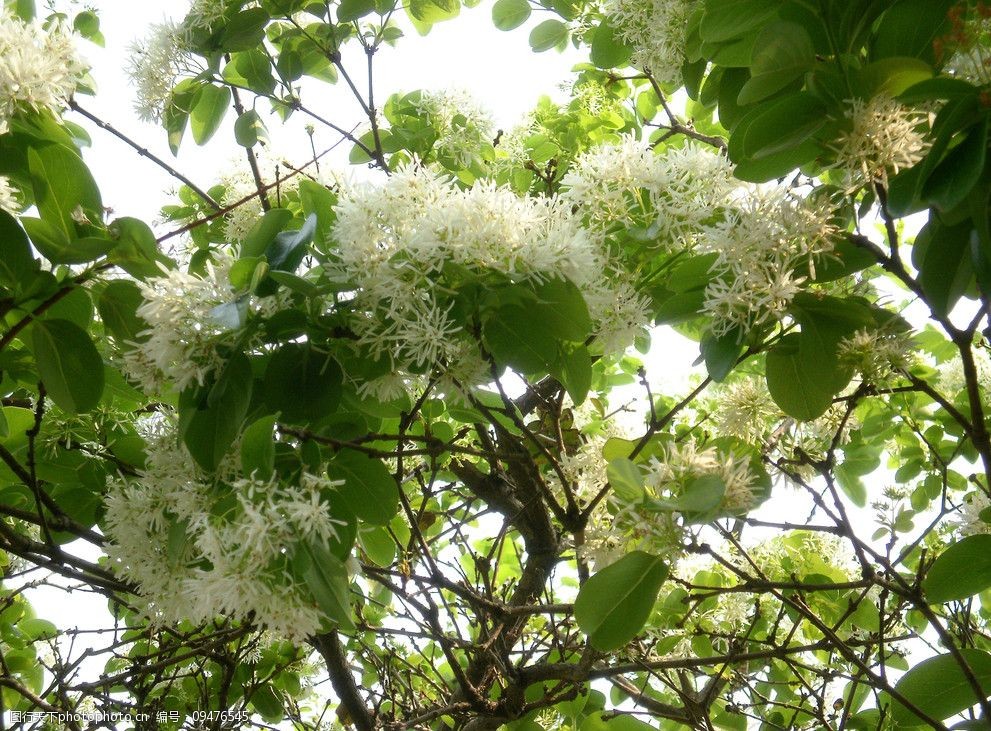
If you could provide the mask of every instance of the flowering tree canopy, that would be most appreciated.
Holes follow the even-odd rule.
[[[486,7],[499,31],[526,33],[535,54],[572,45],[586,53],[562,102],[546,97],[512,129],[497,130],[480,93],[380,88],[373,73],[378,53],[403,53],[404,34],[425,33],[463,11],[458,0],[195,0],[183,20],[158,23],[132,51],[135,112],[177,151],[233,130],[242,161],[232,171],[180,170],[87,109],[95,87],[79,49],[104,40],[95,11],[38,13],[31,0],[5,0],[0,30],[0,711],[67,713],[67,728],[86,729],[94,713],[119,714],[114,728],[466,729],[978,729],[991,725],[991,357],[991,168],[986,164],[991,106],[991,7],[969,0],[503,0]],[[175,177],[177,188],[154,223],[103,207],[99,166],[85,154],[90,134],[108,135]],[[105,597],[104,629],[81,631],[32,593],[44,584]],[[278,154],[268,139],[282,122],[305,119],[308,153]],[[351,94],[351,109],[321,103],[328,83]],[[695,341],[698,361],[675,362],[672,342]],[[54,721],[5,714],[5,722],[40,728]],[[339,145],[353,165],[328,163]]]

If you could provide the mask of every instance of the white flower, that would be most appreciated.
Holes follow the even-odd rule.
[[[29,111],[48,112],[57,115],[66,107],[78,83],[86,71],[86,66],[78,54],[72,35],[59,24],[47,32],[37,25],[25,22],[0,7],[0,135],[7,131],[10,119],[17,114]]]
[[[208,375],[224,362],[216,346],[228,330],[213,313],[215,308],[234,299],[234,292],[226,276],[232,261],[221,257],[217,264],[208,264],[206,276],[202,278],[179,270],[165,270],[164,276],[151,278],[139,285],[144,301],[136,313],[151,326],[143,333],[148,339],[136,345],[130,354],[125,354],[125,364],[129,375],[151,392],[158,391],[168,381],[181,391],[194,383],[203,385]]]
[[[451,291],[435,284],[450,264],[484,277],[498,271],[516,282],[541,283],[554,278],[565,278],[583,290],[592,306],[590,291],[601,294],[606,260],[601,240],[587,232],[567,201],[557,198],[525,198],[489,182],[480,182],[468,189],[458,188],[452,181],[424,169],[406,166],[380,185],[361,184],[345,186],[337,205],[332,238],[339,248],[339,264],[329,265],[334,275],[357,285],[352,302],[355,313],[352,326],[376,356],[391,356],[401,370],[436,369],[451,376],[443,388],[450,391],[456,380],[489,375],[477,356],[478,342],[451,319]],[[615,318],[634,310],[639,322],[642,303],[631,296],[615,307]],[[628,317],[618,325],[628,328]]]
[[[750,470],[748,459],[739,457],[732,453],[722,452],[713,447],[700,448],[694,441],[687,441],[681,444],[671,443],[665,446],[662,458],[652,457],[649,464],[649,471],[645,481],[646,486],[658,497],[680,496],[698,478],[711,475],[720,477],[725,487],[721,508],[733,512],[745,511],[754,508],[756,477]]]
[[[678,83],[681,79],[681,68],[685,61],[686,29],[689,17],[696,4],[693,0],[613,0],[604,7],[606,14],[611,23],[617,28],[622,39],[634,49],[630,65],[649,71],[659,83]]]
[[[957,523],[958,529],[961,535],[966,536],[991,533],[991,523],[980,516],[991,507],[991,498],[982,490],[976,490],[968,495],[961,505]]]
[[[910,338],[903,333],[861,329],[839,342],[838,355],[841,361],[855,368],[862,376],[865,382],[876,385],[884,385],[900,371],[905,369],[912,363],[914,355]]]
[[[167,419],[150,426],[147,465],[137,481],[114,483],[108,493],[103,528],[109,539],[105,549],[115,572],[138,585],[148,619],[158,625],[182,621],[205,622],[224,615],[237,620],[251,619],[271,632],[292,639],[302,639],[318,630],[322,619],[309,591],[296,583],[288,562],[303,541],[314,540],[325,544],[336,537],[341,522],[331,517],[328,502],[339,484],[322,474],[302,473],[296,484],[239,476],[235,458],[219,470],[220,478],[212,477],[199,470],[186,451],[178,445],[174,423]],[[216,510],[217,502],[227,499],[223,510]]]
[[[888,96],[880,95],[865,101],[861,99],[847,100],[848,107],[845,114],[850,121],[850,129],[840,135],[834,147],[836,167],[845,175],[847,192],[852,192],[875,181],[886,182],[888,175],[913,166],[925,156],[929,145],[921,129],[927,120],[927,115],[913,110]]]
[[[10,214],[15,216],[19,214],[21,207],[17,197],[17,192],[15,188],[10,185],[9,177],[0,175],[0,210],[5,211]]]
[[[711,327],[714,334],[723,336],[736,327],[744,332],[774,323],[780,319],[803,284],[815,274],[814,260],[832,251],[834,230],[827,205],[797,198],[783,186],[746,188],[724,218],[702,230],[700,249],[719,255],[711,271],[717,275],[706,288],[703,310],[713,318]]]
[[[488,112],[482,108],[468,92],[461,90],[437,91],[421,91],[419,98],[415,103],[418,113],[440,133],[433,146],[439,159],[449,158],[459,168],[467,168],[475,161],[481,146],[491,141],[494,135],[494,124]]]
[[[140,119],[150,122],[160,122],[170,103],[173,89],[183,77],[196,75],[202,70],[195,58],[187,49],[186,35],[182,26],[171,21],[164,22],[152,25],[144,40],[131,44],[127,72],[135,89],[136,96],[134,108]]]
[[[581,207],[593,227],[609,228],[618,224],[646,228],[661,247],[678,250],[692,248],[703,225],[717,219],[738,184],[732,177],[732,168],[726,157],[700,145],[688,144],[681,148],[667,148],[659,154],[631,136],[625,136],[620,144],[595,147],[578,156],[562,181],[565,188],[562,198]]]
[[[718,390],[713,408],[717,434],[731,436],[754,445],[761,445],[776,420],[781,417],[781,413],[775,406],[767,389],[765,378],[757,377],[746,377]]]
[[[242,155],[234,161],[230,170],[222,176],[220,182],[224,187],[224,193],[220,202],[226,208],[243,201],[225,214],[226,225],[225,232],[228,243],[241,244],[257,222],[263,211],[256,180]],[[267,188],[266,195],[274,207],[280,205],[282,195],[297,192],[301,175],[288,176],[291,172],[279,156],[266,147],[256,147],[249,152],[255,156],[262,184]]]

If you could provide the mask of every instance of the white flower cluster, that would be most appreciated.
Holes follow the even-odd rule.
[[[634,49],[630,64],[648,72],[660,83],[678,83],[681,79],[681,69],[685,61],[686,33],[689,17],[696,5],[695,0],[611,0],[604,9],[608,19],[617,29],[622,39]]]
[[[225,361],[217,347],[232,344],[240,333],[229,328],[215,308],[232,303],[237,297],[227,275],[234,260],[222,253],[214,253],[214,262],[207,263],[205,275],[201,277],[178,269],[163,269],[163,275],[138,282],[144,301],[135,312],[150,326],[140,334],[146,338],[123,353],[124,369],[128,376],[150,393],[158,393],[170,386],[182,390],[194,384],[203,385],[211,373]],[[247,304],[248,310],[266,317],[280,309],[284,303],[280,294],[263,298],[251,298]]]
[[[418,113],[440,133],[434,146],[438,158],[450,158],[458,168],[467,168],[474,162],[481,147],[493,139],[495,128],[492,118],[486,110],[480,106],[470,94],[464,91],[452,90],[439,92],[422,91],[416,106]]]
[[[143,40],[133,43],[130,48],[130,58],[127,72],[135,89],[136,96],[134,108],[140,119],[150,122],[160,122],[171,101],[172,90],[184,76],[194,76],[202,70],[187,47],[186,31],[183,26],[171,21],[164,21],[151,26],[148,33]]]
[[[178,444],[174,429],[167,426],[149,439],[147,466],[137,481],[116,483],[107,495],[104,528],[110,541],[105,549],[115,573],[138,584],[148,618],[159,625],[181,621],[204,622],[222,615],[237,619],[253,618],[259,625],[288,638],[301,639],[319,630],[320,613],[307,593],[296,584],[287,562],[301,541],[314,539],[326,542],[336,536],[337,522],[329,516],[327,501],[337,484],[324,476],[304,472],[296,486],[241,476],[230,460],[220,470],[227,480],[216,483],[206,477]],[[226,497],[225,510],[214,509]]]
[[[24,22],[0,6],[0,135],[8,131],[10,118],[27,111],[48,112],[57,115],[66,107],[81,78],[87,72],[87,67],[79,55],[72,35],[59,25],[47,31],[35,24]]]
[[[938,366],[938,386],[945,396],[952,400],[967,389],[967,382],[960,356],[956,356]],[[979,387],[987,391],[991,389],[991,358],[986,350],[982,348],[971,348],[972,355]]]
[[[8,177],[0,175],[0,210],[5,211],[12,215],[17,215],[20,211],[21,206],[18,200],[17,191],[11,184]]]
[[[883,386],[912,364],[914,357],[911,339],[905,333],[870,330],[863,329],[856,332],[839,343],[838,353],[840,360],[856,369],[866,383],[879,386]]]
[[[631,136],[625,136],[619,144],[594,147],[579,156],[562,180],[565,190],[561,197],[581,207],[592,227],[635,226],[651,229],[661,246],[670,249],[690,249],[696,244],[699,231],[716,220],[739,184],[732,176],[732,167],[728,159],[700,145],[689,144],[681,148],[668,148],[659,154]]]
[[[866,185],[878,182],[887,183],[888,175],[913,166],[925,156],[929,145],[924,133],[928,125],[928,115],[911,109],[889,96],[879,95],[866,101],[858,98],[846,101],[849,106],[845,113],[850,122],[850,128],[841,134],[833,147],[836,162],[832,165],[843,173],[845,190],[851,193]]]
[[[421,372],[432,367],[444,370],[467,357],[478,365],[477,348],[450,316],[451,305],[442,304],[442,290],[433,283],[447,265],[457,265],[478,274],[499,272],[518,282],[542,282],[552,278],[567,278],[584,293],[592,319],[599,324],[598,333],[613,342],[646,322],[646,303],[633,292],[618,289],[610,281],[609,263],[601,240],[584,229],[568,201],[557,198],[522,198],[505,188],[483,181],[468,189],[457,188],[448,178],[409,165],[390,177],[383,185],[359,184],[347,186],[338,201],[332,237],[339,248],[340,265],[347,280],[356,283],[355,306],[359,314],[353,325],[375,356],[390,355],[398,368]],[[462,370],[485,373],[473,365]]]
[[[719,255],[711,271],[717,276],[706,288],[703,311],[713,318],[711,329],[717,337],[738,328],[744,332],[779,321],[805,281],[815,278],[815,259],[832,251],[835,228],[830,222],[828,207],[796,197],[783,186],[748,187],[721,220],[704,229],[701,235],[700,250]]]
[[[734,437],[751,445],[762,446],[775,424],[783,418],[783,414],[776,407],[767,388],[765,378],[749,376],[735,381],[716,390],[712,410],[716,425],[716,434]]]
[[[735,455],[731,452],[720,451],[714,447],[701,448],[692,440],[681,444],[673,443],[665,446],[663,458],[652,457],[649,464],[650,469],[645,483],[657,497],[676,497],[684,493],[694,480],[711,475],[719,477],[725,486],[721,509],[733,512],[746,511],[753,507],[756,499],[754,492],[758,478],[751,472],[748,458]]]
[[[728,159],[695,143],[657,153],[629,136],[619,144],[596,147],[578,157],[562,182],[568,188],[561,197],[579,206],[592,229],[608,229],[613,226],[638,227],[660,246],[672,251],[700,251],[719,255],[712,271],[716,276],[706,291],[704,311],[713,317],[712,331],[719,336],[737,327],[745,331],[778,320],[806,280],[814,277],[814,259],[831,251],[834,231],[827,207],[796,196],[782,186],[753,186],[734,180]]]
[[[138,284],[144,299],[136,314],[148,323],[149,328],[142,333],[147,339],[124,353],[126,373],[150,393],[157,393],[167,384],[182,390],[195,383],[202,386],[209,374],[224,362],[217,349],[227,331],[224,325],[213,313],[216,308],[234,299],[234,291],[227,278],[232,259],[223,257],[216,263],[208,263],[205,278],[178,269],[164,270],[163,276],[151,278]]]
[[[957,527],[961,535],[966,536],[991,533],[991,523],[981,517],[991,506],[991,499],[983,490],[978,489],[967,496],[960,508],[957,523]]]

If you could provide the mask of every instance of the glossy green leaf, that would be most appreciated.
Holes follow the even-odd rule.
[[[801,25],[787,21],[777,21],[766,26],[757,37],[750,69],[751,77],[743,86],[738,96],[738,103],[742,105],[750,104],[766,98],[783,89],[812,68],[815,62],[815,49],[807,32]]]
[[[354,626],[351,616],[349,593],[350,581],[344,564],[317,540],[308,540],[301,549],[305,557],[306,566],[303,574],[304,580],[317,605],[327,620],[344,630],[352,630]]]
[[[309,344],[288,343],[275,352],[270,360],[265,373],[264,388],[265,400],[271,410],[280,413],[280,421],[288,423],[305,423],[322,419],[335,413],[341,397],[343,381],[343,374],[336,360],[328,354],[321,352]]]
[[[64,145],[48,144],[30,148],[27,153],[35,201],[41,218],[48,225],[74,237],[76,229],[75,219],[84,216],[94,223],[102,222],[103,208],[99,190],[89,169],[77,153]]]
[[[15,290],[20,289],[38,268],[38,264],[33,255],[27,235],[14,218],[5,211],[0,210],[0,285]]]
[[[567,27],[564,23],[556,19],[549,19],[543,21],[535,27],[534,27],[529,36],[529,43],[534,52],[543,52],[562,45],[566,42],[569,34]]]
[[[575,619],[593,647],[604,652],[614,651],[626,645],[641,631],[651,612],[662,584],[668,575],[668,568],[659,557],[640,551],[634,551],[596,573],[581,587],[574,605]]]
[[[242,51],[254,49],[261,44],[264,38],[264,28],[271,18],[263,8],[255,7],[236,13],[226,25],[220,39],[220,45],[224,51]]]
[[[632,48],[625,44],[615,28],[606,21],[602,21],[594,31],[592,37],[590,53],[590,58],[593,64],[603,69],[620,68],[626,66],[632,55]]]
[[[215,134],[227,113],[231,100],[231,90],[225,86],[211,85],[205,85],[201,89],[193,105],[190,116],[192,135],[196,144],[201,145],[205,143]]]
[[[248,148],[254,147],[259,141],[266,142],[269,140],[267,130],[258,113],[254,110],[249,110],[240,115],[236,121],[234,127],[235,140],[241,145]]]
[[[512,30],[523,24],[531,16],[531,6],[527,0],[497,0],[492,9],[492,17],[495,27],[502,31]]]
[[[70,413],[86,412],[97,406],[103,393],[104,383],[104,371],[103,360],[88,334],[77,325],[68,320],[37,320],[32,327],[32,345],[39,374],[49,396],[63,410]]]
[[[136,343],[143,339],[141,333],[148,328],[148,323],[137,316],[136,311],[144,301],[141,291],[134,283],[128,280],[114,280],[107,284],[98,300],[98,311],[106,329],[121,343]]]
[[[564,386],[575,405],[581,405],[587,397],[592,383],[592,365],[591,356],[587,347],[581,345],[574,347],[567,344],[561,348],[553,373]]]
[[[275,465],[275,434],[276,416],[264,416],[255,421],[244,430],[241,440],[241,464],[243,472],[247,475],[254,476],[261,480],[266,481],[270,479],[274,473]]]
[[[926,574],[922,585],[927,599],[933,603],[942,603],[967,598],[991,587],[991,535],[979,534],[965,537],[947,547],[938,557]]]
[[[394,477],[380,459],[374,458],[350,449],[342,449],[327,465],[328,476],[336,480],[344,480],[344,484],[337,487],[335,499],[340,499],[352,513],[366,522],[378,525],[387,525],[398,511],[399,503],[398,489]]]
[[[644,477],[639,467],[629,459],[620,457],[609,460],[607,467],[607,475],[610,486],[619,498],[628,503],[637,503],[643,500],[645,496],[644,483]]]
[[[947,653],[925,659],[910,668],[895,685],[895,690],[911,703],[936,720],[944,720],[976,704],[978,700],[964,672],[953,655]],[[977,649],[964,648],[959,650],[982,688],[984,697],[991,693],[991,654]],[[894,701],[891,710],[894,721],[900,726],[926,725],[917,715],[907,707]]]
[[[190,454],[201,467],[208,472],[216,469],[239,434],[250,403],[253,386],[253,376],[248,358],[242,354],[238,354],[230,359],[209,390],[209,397],[195,391],[183,392],[179,405],[179,434]]]

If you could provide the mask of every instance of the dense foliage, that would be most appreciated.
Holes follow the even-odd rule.
[[[105,41],[93,10],[37,18],[32,0],[7,0],[0,21],[0,526],[0,711],[28,712],[125,714],[102,727],[442,729],[803,729],[986,728],[991,721],[991,357],[991,168],[986,164],[991,103],[991,8],[978,1],[914,0],[498,0],[487,9],[499,31],[526,32],[535,53],[573,45],[589,50],[564,104],[544,97],[518,127],[497,131],[483,104],[458,91],[378,89],[375,54],[460,13],[459,0],[195,0],[183,22],[158,24],[132,53],[136,111],[178,150],[232,128],[244,165],[212,181],[210,170],[179,170],[86,109],[93,86],[78,47]],[[98,178],[83,159],[90,133],[108,135],[169,172],[180,186],[156,226],[103,208]],[[81,632],[30,600],[33,587],[51,584],[106,597],[106,630]],[[354,170],[330,170],[328,151],[273,153],[269,130],[290,117],[307,119],[309,139],[348,145]],[[699,342],[699,361],[683,393],[660,375],[693,367],[668,358],[675,333]],[[351,90],[353,109],[321,105],[327,83]]]

